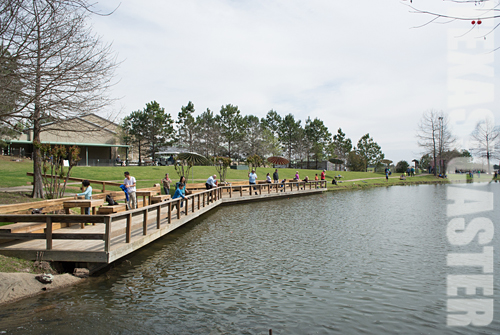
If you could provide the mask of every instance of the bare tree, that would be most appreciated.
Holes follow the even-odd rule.
[[[483,21],[490,20],[494,20],[500,16],[497,12],[498,0],[444,0],[455,6],[453,7],[456,10],[450,13],[460,13],[459,15],[455,15],[442,12],[428,8],[424,9],[421,8],[418,0],[409,0],[410,4],[408,4],[412,13],[423,14],[431,18],[419,27],[421,27],[433,23],[446,23],[456,21],[460,21],[471,22],[470,31],[481,25]],[[492,29],[488,29],[484,35],[485,36],[498,27],[497,23]]]
[[[438,156],[439,158],[439,169],[444,168],[442,157],[443,153],[451,149],[453,146],[456,140],[451,131],[448,116],[441,111],[429,110],[424,113],[418,126],[417,133],[418,145],[423,148],[423,154],[428,154],[432,155],[434,162],[434,175],[437,175],[437,170]]]
[[[488,167],[488,173],[490,173],[490,158],[500,158],[500,154],[497,150],[499,146],[498,140],[500,135],[500,127],[496,126],[495,125],[492,119],[488,117],[478,122],[474,130],[471,134],[472,141],[474,146],[472,149],[475,156],[481,157],[487,159]]]
[[[42,120],[51,120],[55,126],[59,121],[84,113],[94,112],[108,105],[112,100],[107,94],[107,90],[112,84],[113,73],[117,65],[110,46],[103,44],[98,36],[94,35],[86,23],[92,7],[86,0],[20,0],[3,2],[0,6],[0,17],[2,37],[2,57],[8,52],[16,61],[16,74],[21,83],[19,90],[16,94],[19,98],[15,108],[7,115],[3,115],[1,121],[12,126],[21,120],[26,120],[33,127],[34,159],[34,175],[33,198],[43,198],[43,189],[41,173],[41,158],[39,146]]]

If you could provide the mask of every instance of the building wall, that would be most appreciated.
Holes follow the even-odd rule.
[[[55,142],[76,143],[74,144],[83,143],[109,145],[120,144],[119,133],[119,126],[112,122],[92,114],[88,114],[79,118],[74,118],[69,120],[51,123],[43,125],[40,140],[43,142]],[[118,152],[118,147],[100,147],[88,146],[88,160],[110,161],[114,161]],[[11,144],[11,152],[17,155],[20,153],[30,157],[33,150],[33,144]],[[29,130],[27,133],[23,133],[18,140],[25,141],[33,141],[33,131]],[[80,155],[81,159],[80,164],[85,166],[86,162],[86,146],[80,146],[81,151]],[[123,152],[122,159],[125,159],[126,148],[119,148],[120,152]]]

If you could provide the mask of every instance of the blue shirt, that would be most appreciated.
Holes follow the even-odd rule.
[[[78,193],[77,196],[79,196],[84,195],[86,200],[88,200],[92,199],[92,187],[90,186],[88,186],[85,192],[81,193]]]
[[[251,183],[255,183],[257,176],[255,173],[250,173],[249,176],[249,182]]]
[[[176,190],[172,199],[175,199],[180,197],[184,198],[185,191],[186,185],[184,184],[185,185],[181,188],[180,189],[179,184],[175,185],[177,186]]]

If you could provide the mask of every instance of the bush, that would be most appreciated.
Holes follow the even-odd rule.
[[[396,172],[398,173],[402,173],[406,172],[407,168],[409,167],[409,163],[407,161],[401,160],[403,161],[399,161],[396,166]]]

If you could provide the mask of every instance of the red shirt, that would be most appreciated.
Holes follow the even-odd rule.
[[[324,170],[321,174],[321,180],[325,180],[325,173]]]

